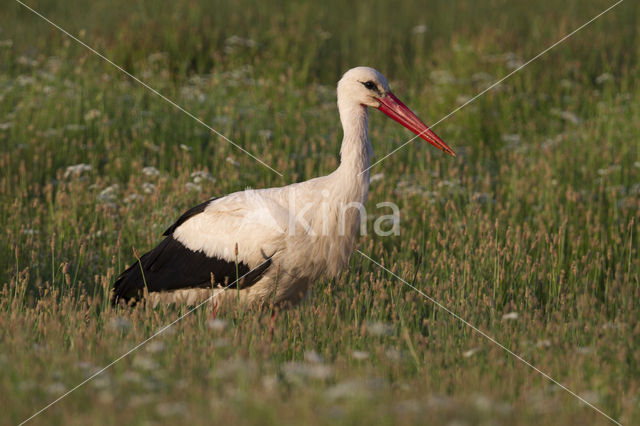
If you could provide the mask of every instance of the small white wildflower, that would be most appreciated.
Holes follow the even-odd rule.
[[[100,374],[91,381],[91,384],[94,388],[99,389],[103,389],[109,387],[111,384],[111,380],[109,376],[105,374]]]
[[[475,395],[473,399],[473,402],[476,408],[482,411],[487,411],[491,410],[492,406],[492,402],[487,396],[483,395]]]
[[[199,183],[205,180],[207,180],[211,182],[216,182],[216,179],[209,173],[205,171],[201,171],[199,170],[191,173],[191,177],[194,183],[198,184]]]
[[[188,152],[192,151],[192,148],[189,146],[185,144],[180,144],[179,147],[184,151]]]
[[[582,393],[581,392],[580,397],[586,401],[592,404],[597,404],[599,403],[601,398],[600,397],[599,393],[596,391],[586,391]]]
[[[318,32],[318,37],[322,40],[327,40],[331,38],[332,36],[332,34],[331,33],[327,31],[322,30]]]
[[[22,234],[25,235],[35,235],[39,233],[39,230],[35,229],[26,228],[22,230]]]
[[[177,330],[176,327],[172,327],[168,328],[164,327],[160,326],[162,327],[158,327],[152,334],[157,333],[161,333],[166,336],[175,334]]]
[[[92,166],[89,164],[84,163],[80,163],[75,165],[69,166],[67,167],[63,176],[65,179],[71,177],[79,177],[84,172],[88,172],[92,170]]]
[[[633,163],[633,165],[635,168],[639,168],[640,170],[640,161],[637,161]]]
[[[474,192],[471,197],[472,200],[480,204],[486,204],[494,201],[490,195],[486,193],[478,192]]]
[[[95,119],[100,117],[102,113],[101,112],[100,110],[95,109],[91,109],[84,115],[84,119],[87,121],[91,121]]]
[[[191,182],[187,182],[185,185],[185,188],[191,191],[200,192],[202,191],[202,187],[199,185]]]
[[[304,356],[305,361],[309,362],[310,363],[322,363],[324,362],[324,358],[318,352],[311,350],[307,351],[305,351]]]
[[[471,96],[465,95],[458,95],[456,99],[456,103],[460,105],[462,105],[468,103],[472,98]]]
[[[65,385],[62,383],[58,382],[54,382],[46,387],[46,390],[48,393],[56,395],[64,393],[67,390]]]
[[[259,130],[258,133],[260,137],[267,140],[271,140],[273,136],[273,131],[266,129],[262,129],[264,130]]]
[[[385,355],[387,359],[394,362],[399,361],[403,358],[403,353],[399,350],[395,348],[390,348],[385,351]]]
[[[377,321],[373,322],[367,323],[366,328],[369,333],[376,336],[388,335],[392,335],[395,329],[393,325],[384,323],[384,322]]]
[[[462,353],[465,358],[468,358],[474,355],[479,352],[480,352],[480,349],[478,348],[473,348]]]
[[[184,99],[191,100],[196,100],[202,103],[206,100],[206,95],[199,88],[190,86],[183,86],[180,90],[181,95]]]
[[[209,328],[217,332],[219,332],[223,331],[227,328],[228,324],[228,322],[227,321],[222,319],[216,318],[217,319],[213,319],[209,320],[207,324]]]
[[[560,87],[567,89],[571,89],[575,87],[577,83],[569,79],[565,79],[567,78],[560,80]]]
[[[5,123],[0,123],[0,130],[7,130],[13,127],[13,123],[11,122],[3,122]]]
[[[365,360],[369,358],[369,353],[365,351],[353,351],[352,353],[352,357],[356,360],[361,361]]]
[[[256,373],[257,368],[255,362],[240,358],[233,358],[227,359],[217,364],[216,369],[209,372],[209,377],[220,379],[229,379],[236,376],[241,373],[247,376],[250,376]]]
[[[111,203],[117,200],[117,194],[119,190],[119,186],[118,184],[114,184],[107,187],[101,191],[98,197],[99,200],[106,203]]]
[[[279,381],[278,376],[274,375],[270,375],[268,376],[264,376],[261,381],[263,387],[267,392],[271,392],[275,391],[279,383]]]
[[[377,173],[373,175],[372,175],[370,179],[370,183],[372,183],[383,180],[384,176],[384,173]]]
[[[50,128],[42,132],[42,136],[49,138],[58,137],[60,134],[60,129]]]
[[[443,395],[432,395],[428,397],[427,404],[428,408],[446,409],[450,409],[456,406],[456,404],[453,399],[447,396]]]
[[[323,364],[310,364],[295,362],[288,362],[283,367],[283,372],[286,378],[291,381],[299,381],[306,378],[320,380],[328,379],[332,373],[331,367]]]
[[[188,412],[186,404],[182,402],[164,402],[166,403],[161,403],[156,406],[156,411],[160,416],[165,417],[173,416],[184,415]]]
[[[164,351],[164,350],[166,346],[162,341],[155,340],[147,344],[145,348],[147,352],[152,353],[158,353]]]
[[[150,177],[156,177],[161,175],[160,171],[154,167],[150,166],[147,166],[142,169],[142,172],[145,176]]]
[[[139,395],[133,394],[128,399],[128,405],[133,408],[148,404],[154,401],[155,397],[154,395],[147,394],[143,395]]]
[[[506,61],[506,65],[508,69],[513,70],[517,69],[523,66],[524,62],[520,59],[516,57],[512,57]]]
[[[75,132],[76,131],[82,131],[86,129],[86,126],[78,124],[69,124],[65,126],[65,128],[66,130]]]
[[[421,412],[424,409],[420,401],[413,399],[409,400],[405,400],[399,401],[394,405],[394,410],[400,413],[412,413],[416,414]]]
[[[234,46],[238,46],[253,47],[257,44],[254,40],[247,38],[243,38],[236,35],[231,36],[225,40],[225,45],[230,46],[228,47]]]
[[[148,370],[146,371],[154,370],[158,368],[158,363],[152,359],[148,357],[138,355],[132,360],[132,365],[136,368],[143,370]]]
[[[21,86],[26,86],[34,84],[36,80],[33,77],[29,76],[19,75],[16,80],[17,83]]]
[[[140,201],[144,199],[144,197],[136,193],[131,193],[122,200],[127,204],[129,204],[133,202]]]
[[[412,28],[412,33],[415,34],[423,34],[427,32],[429,28],[426,24],[420,24],[422,25],[418,25]]]
[[[617,165],[613,164],[615,165],[611,165],[606,168],[598,169],[597,172],[600,176],[605,176],[618,171],[621,169],[621,165]]]
[[[593,353],[593,348],[589,347],[577,347],[576,350],[577,353],[583,355],[587,355]]]
[[[81,361],[76,364],[78,368],[79,368],[86,371],[94,372],[95,367],[96,369],[95,365],[90,362],[86,361]]]
[[[147,59],[148,62],[152,63],[164,60],[168,58],[168,54],[165,52],[156,52],[151,54],[150,54]]]
[[[336,400],[361,396],[366,392],[362,384],[356,381],[346,381],[337,384],[327,389],[326,393],[326,397],[331,400]]]
[[[128,319],[121,317],[116,317],[114,318],[113,318],[109,321],[108,328],[114,331],[119,332],[128,331],[131,327],[131,323]]]
[[[32,380],[26,380],[24,381],[19,383],[18,385],[18,389],[25,392],[30,391],[37,388],[37,382]]]
[[[494,77],[492,75],[485,72],[479,72],[474,74],[473,74],[471,78],[473,82],[485,82],[493,80]]]
[[[447,85],[452,83],[456,80],[451,73],[445,70],[434,70],[430,72],[430,77],[433,82],[440,85]]]
[[[154,144],[149,141],[145,141],[143,144],[144,147],[154,152],[159,152],[161,148],[158,146]]]
[[[560,118],[573,124],[579,124],[582,122],[581,118],[576,115],[575,113],[568,111],[564,110],[560,110],[556,108],[552,108],[550,112],[551,114],[552,115]]]
[[[225,115],[220,115],[222,116],[217,116],[213,118],[213,122],[217,124],[225,124],[230,121],[229,116]]]
[[[142,376],[139,372],[129,370],[131,371],[127,371],[121,376],[121,380],[126,383],[133,383],[137,384],[142,382]]]
[[[502,141],[503,141],[510,144],[515,144],[519,143],[521,138],[519,134],[503,134],[501,137]]]
[[[502,320],[516,320],[519,318],[519,314],[516,312],[511,312],[507,313],[502,316]]]
[[[235,166],[239,166],[241,164],[229,155],[226,159],[227,162]]]
[[[445,180],[447,179],[439,181],[437,186],[440,188],[454,188],[458,186],[459,186],[460,182],[457,180]]]
[[[397,192],[411,196],[416,195],[421,195],[425,196],[425,194],[429,192],[424,190],[421,186],[412,184],[408,184],[406,185],[397,185],[401,187],[396,190],[396,192]],[[433,193],[436,194],[438,193]]]
[[[610,73],[604,73],[595,78],[596,83],[601,85],[602,84],[616,80],[615,79],[615,77]]]
[[[142,185],[142,189],[144,193],[148,194],[152,194],[155,192],[155,188],[156,188],[154,184],[148,182],[144,182]]]
[[[46,68],[53,74],[57,74],[59,73],[62,66],[63,62],[60,57],[52,56],[47,59],[46,66]]]

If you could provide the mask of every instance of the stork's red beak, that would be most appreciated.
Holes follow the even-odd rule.
[[[378,99],[381,104],[378,109],[405,127],[413,132],[418,136],[436,147],[454,156],[456,155],[451,148],[412,112],[412,111],[390,92],[387,92],[386,96]]]

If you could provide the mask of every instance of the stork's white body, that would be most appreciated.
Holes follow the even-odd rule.
[[[166,238],[155,248],[119,276],[114,286],[114,301],[138,297],[145,286],[153,302],[183,302],[192,304],[212,296],[212,291],[217,292],[216,301],[223,305],[237,301],[254,306],[273,301],[277,303],[298,301],[306,292],[309,286],[324,273],[336,277],[347,265],[360,229],[360,210],[366,201],[369,187],[369,166],[372,151],[368,135],[368,106],[377,108],[437,147],[453,154],[449,147],[392,94],[383,75],[371,68],[359,67],[346,72],[338,85],[338,107],[344,134],[340,153],[341,165],[330,175],[278,188],[241,191],[207,202],[190,210],[165,232]],[[239,277],[238,263],[246,274],[258,270],[245,287],[237,283],[236,290],[218,291],[231,279]]]

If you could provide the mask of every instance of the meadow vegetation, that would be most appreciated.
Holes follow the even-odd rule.
[[[132,247],[142,253],[157,243],[163,230],[187,208],[206,199],[250,187],[280,186],[331,172],[337,165],[341,134],[335,102],[335,82],[351,66],[370,65],[386,74],[395,93],[431,124],[612,4],[603,0],[515,2],[505,0],[404,2],[289,2],[245,0],[235,2],[79,1],[30,0],[26,3],[284,174],[277,176],[20,5],[9,0],[0,7],[0,215],[3,237],[0,247],[0,422],[17,424],[188,310],[184,307],[111,308],[107,296],[114,277],[133,260]],[[640,424],[640,86],[640,5],[629,0],[433,129],[459,154],[453,158],[417,140],[373,168],[369,207],[390,200],[401,208],[400,236],[362,236],[358,248],[624,424]],[[356,252],[349,268],[338,280],[320,279],[304,304],[278,314],[271,335],[269,314],[231,313],[213,320],[209,305],[198,310],[34,419],[33,424],[405,424],[611,424],[608,420],[437,307]],[[406,130],[372,110],[369,133],[378,159],[411,137]]]

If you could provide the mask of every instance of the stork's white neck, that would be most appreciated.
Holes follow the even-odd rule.
[[[339,96],[338,106],[344,134],[340,153],[341,163],[334,174],[338,184],[343,188],[348,201],[366,202],[369,184],[369,167],[372,150],[368,136],[368,109],[362,104],[342,100]]]

